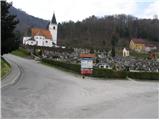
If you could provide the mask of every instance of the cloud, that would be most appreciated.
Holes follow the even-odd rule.
[[[73,20],[73,21],[82,20],[92,15],[100,16],[116,14],[127,14],[136,15],[138,3],[136,2],[140,0],[136,0],[91,0],[10,0],[8,1],[13,1],[13,5],[18,8],[20,8],[30,14],[41,18],[50,20],[54,11],[55,11],[57,20],[59,22]],[[147,16],[150,14],[154,13],[155,6],[157,6],[157,4],[153,4],[152,6],[151,4],[149,9],[145,11],[144,15]]]
[[[101,16],[113,14],[122,14],[120,13],[130,14],[134,13],[136,9],[136,4],[135,0],[122,0],[124,1],[116,0],[112,0],[112,3],[111,1],[103,0],[66,0],[68,1],[64,3],[60,0],[56,4],[63,3],[62,8],[63,6],[62,10],[61,7],[56,9],[59,13],[59,16],[62,17],[63,20],[72,20],[74,21],[81,20],[87,17],[92,15]]]
[[[152,2],[144,11],[142,17],[145,18],[153,18],[154,15],[158,15],[159,17],[160,8],[159,4],[160,6],[160,0],[156,0]]]

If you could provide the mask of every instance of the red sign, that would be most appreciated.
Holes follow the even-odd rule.
[[[93,73],[93,70],[91,69],[81,69],[81,74],[85,75],[89,75]]]

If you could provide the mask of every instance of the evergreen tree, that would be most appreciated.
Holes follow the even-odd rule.
[[[111,53],[112,57],[115,57],[115,50],[116,42],[118,41],[118,37],[116,33],[112,33],[111,43],[112,47]]]
[[[11,51],[16,49],[17,47],[18,42],[17,41],[14,31],[14,30],[16,26],[19,22],[20,21],[16,20],[16,16],[14,15],[9,14],[9,8],[13,5],[10,3],[5,2],[7,1],[1,1],[1,44],[2,42],[1,51],[2,56],[3,54],[11,52]]]

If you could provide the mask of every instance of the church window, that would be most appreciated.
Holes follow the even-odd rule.
[[[53,29],[55,29],[55,26],[53,26]]]

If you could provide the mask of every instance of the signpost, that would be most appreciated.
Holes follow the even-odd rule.
[[[93,58],[95,58],[95,54],[80,54],[81,62],[81,74],[84,75],[91,75],[93,72]]]

